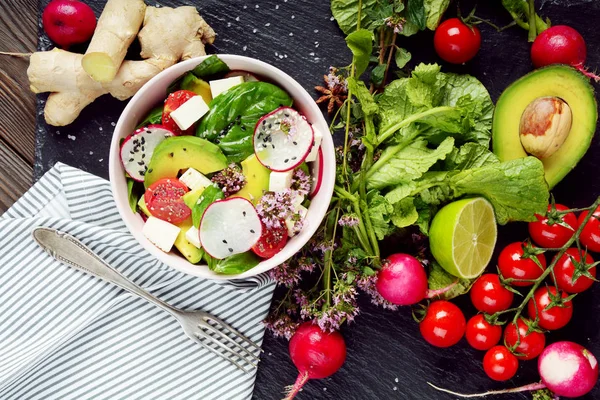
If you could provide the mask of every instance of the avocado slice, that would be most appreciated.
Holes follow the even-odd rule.
[[[197,189],[189,192],[183,195],[182,198],[185,204],[191,209],[193,209],[205,189],[204,187],[201,187]]]
[[[243,175],[246,179],[246,183],[242,189],[232,196],[237,197],[242,197],[256,204],[260,199],[265,191],[269,191],[270,174],[270,170],[261,164],[254,153],[241,162]]]
[[[141,211],[147,216],[150,217],[151,215],[149,211],[145,202],[145,198],[143,194],[138,201],[138,206]]]
[[[183,76],[183,78],[180,86],[182,90],[188,90],[194,92],[202,97],[206,104],[209,104],[212,100],[212,94],[211,89],[209,83],[197,77],[193,73],[189,72]]]
[[[188,168],[193,168],[204,174],[207,174],[227,168],[227,159],[218,146],[206,140],[193,136],[175,136],[166,139],[157,146],[153,154],[146,174],[144,184],[147,189],[153,183],[164,178],[175,178],[180,170]]]
[[[589,148],[595,131],[598,117],[597,105],[593,88],[587,78],[575,69],[562,65],[555,65],[539,69],[523,77],[515,82],[504,91],[497,102],[493,120],[493,150],[502,162],[524,157],[528,155],[522,145],[520,137],[520,123],[522,114],[531,102],[541,97],[557,97],[567,103],[571,110],[572,116],[572,125],[566,140],[558,150],[550,156],[541,160],[545,169],[545,178],[550,188],[554,187],[573,169]]]
[[[196,247],[187,240],[185,236],[187,232],[192,226],[192,221],[190,217],[188,219],[177,226],[181,229],[175,241],[174,245],[181,254],[191,263],[196,264],[200,262],[204,254],[203,250]]]

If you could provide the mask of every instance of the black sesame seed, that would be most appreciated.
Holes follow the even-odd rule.
[[[129,162],[133,162],[134,160],[135,159],[131,158],[130,157]]]
[[[139,170],[141,171],[138,171],[140,175],[143,175],[141,176],[145,175],[145,171],[143,170]]]
[[[295,156],[290,159],[295,160],[298,158]]]
[[[142,161],[140,161],[139,160],[138,165],[143,166],[145,163]]]
[[[254,234],[256,232],[252,229],[249,231]]]
[[[187,148],[183,148],[183,151],[187,151]]]
[[[234,249],[230,248],[228,249],[230,253],[233,253],[233,250]]]
[[[275,147],[272,143],[272,148],[275,149]]]
[[[174,157],[174,153],[172,151],[170,154],[169,152],[169,157],[172,157],[170,158]]]
[[[289,159],[285,159],[284,162],[284,163],[288,163],[289,161]]]
[[[246,212],[244,210],[243,212],[243,216],[245,217],[246,216]]]
[[[145,139],[142,135],[141,140],[142,145],[145,144]]]
[[[149,169],[148,172],[151,173],[153,172],[153,169]]]
[[[226,240],[222,240],[223,243],[226,244],[227,244],[227,241]]]
[[[293,141],[293,143],[296,147],[298,145],[297,142]]]

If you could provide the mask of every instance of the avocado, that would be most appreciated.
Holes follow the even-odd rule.
[[[196,247],[187,240],[185,236],[187,232],[192,226],[192,221],[190,217],[187,220],[177,225],[181,230],[175,241],[174,245],[181,254],[191,263],[196,264],[201,261],[204,251]]]
[[[575,69],[562,65],[555,65],[539,69],[521,78],[508,87],[502,94],[497,103],[494,115],[492,132],[493,136],[493,152],[503,161],[507,161],[528,156],[521,142],[520,132],[521,118],[524,112],[533,101],[545,97],[552,97],[561,99],[569,106],[572,116],[571,127],[563,144],[551,155],[541,159],[545,169],[545,177],[550,188],[554,187],[573,169],[589,148],[595,131],[598,117],[597,105],[593,88],[587,78]]]
[[[138,202],[138,206],[141,211],[147,216],[150,217],[151,215],[148,209],[146,204],[144,195],[142,195],[139,200]]]
[[[191,91],[201,96],[207,105],[212,101],[212,94],[210,86],[207,82],[201,79],[196,77],[193,73],[189,72],[183,77],[181,84],[181,89]]]
[[[241,162],[243,174],[246,180],[244,187],[233,196],[236,197],[242,197],[256,204],[260,199],[265,191],[269,191],[270,174],[270,170],[261,164],[259,160],[257,159],[255,154],[253,154]]]
[[[191,209],[193,209],[203,192],[204,192],[205,188],[201,187],[197,189],[189,192],[183,195],[183,200],[186,205]]]
[[[218,146],[204,139],[192,136],[174,136],[166,139],[157,146],[153,154],[146,173],[144,182],[146,189],[153,183],[164,178],[175,178],[180,170],[188,168],[193,168],[202,173],[207,174],[227,168],[227,159]]]

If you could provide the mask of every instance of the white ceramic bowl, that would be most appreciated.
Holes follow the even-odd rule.
[[[132,133],[139,122],[152,108],[164,100],[167,87],[177,78],[203,61],[207,57],[200,57],[182,62],[171,67],[162,72],[145,84],[129,102],[119,119],[114,132],[110,149],[109,172],[112,190],[119,213],[132,234],[145,249],[169,266],[182,272],[200,277],[214,279],[237,279],[253,276],[269,270],[289,259],[305,245],[317,230],[327,211],[333,192],[336,171],[334,147],[327,123],[324,118],[321,111],[309,94],[291,77],[279,69],[259,60],[237,55],[217,55],[233,70],[244,70],[266,78],[287,91],[294,101],[294,107],[303,113],[316,130],[323,132],[322,150],[323,154],[322,177],[321,187],[316,196],[312,199],[303,230],[289,241],[283,250],[270,259],[262,261],[259,265],[242,274],[236,275],[220,275],[213,272],[205,265],[195,265],[190,263],[182,256],[173,252],[163,253],[142,235],[143,221],[139,215],[133,213],[129,207],[125,174],[119,155],[120,140]]]

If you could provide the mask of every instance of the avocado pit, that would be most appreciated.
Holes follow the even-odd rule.
[[[554,154],[563,144],[567,138],[571,130],[572,124],[572,114],[571,109],[565,101],[557,97],[539,97],[530,103],[525,109],[521,117],[519,130],[521,143],[526,152],[540,159],[548,158]]]

